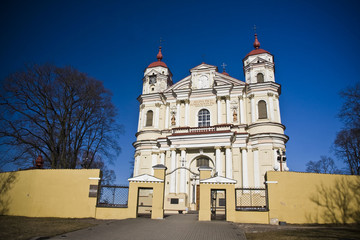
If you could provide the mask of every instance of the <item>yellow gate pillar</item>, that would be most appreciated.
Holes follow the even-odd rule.
[[[208,167],[199,167],[200,177],[200,195],[199,214],[199,221],[209,221],[211,220],[211,216],[210,205],[211,204],[210,199],[210,192],[209,184],[207,187],[205,183],[201,183],[201,180],[207,179],[211,178],[211,174],[212,168]]]
[[[165,176],[166,166],[162,165],[163,164],[160,164],[153,166],[154,172],[154,177],[155,177],[164,181],[154,184],[153,191],[152,214],[151,215],[152,220],[153,219],[163,219],[164,215],[164,202],[165,180]]]

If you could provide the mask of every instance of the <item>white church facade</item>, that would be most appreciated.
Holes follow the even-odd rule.
[[[255,188],[264,187],[264,175],[269,170],[288,170],[286,162],[278,161],[279,155],[285,153],[285,145],[289,138],[284,133],[285,127],[281,122],[279,103],[279,98],[281,91],[281,86],[275,82],[274,56],[267,51],[260,48],[260,44],[255,34],[254,49],[243,58],[243,67],[245,82],[232,77],[224,71],[220,74],[217,67],[204,63],[190,69],[190,75],[173,84],[171,71],[162,60],[161,46],[157,57],[158,61],[152,63],[146,68],[144,73],[142,94],[138,98],[140,105],[137,139],[133,144],[135,150],[134,177],[147,174],[153,175],[153,166],[161,164],[166,166],[164,210],[169,211],[197,210],[199,177],[199,167],[206,167],[212,171],[212,176],[218,176],[225,181],[229,179],[236,181],[236,187]]]

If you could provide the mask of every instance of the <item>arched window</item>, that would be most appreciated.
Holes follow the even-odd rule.
[[[153,120],[153,112],[154,111],[150,110],[146,113],[146,126],[152,126]]]
[[[198,158],[196,161],[196,166],[199,167],[209,167],[209,159],[205,158]]]
[[[198,116],[198,126],[201,127],[206,126],[210,126],[210,113],[207,109],[203,109],[199,111]]]
[[[258,73],[257,76],[257,83],[264,83],[264,75],[262,73]]]
[[[267,109],[266,102],[264,100],[260,100],[258,103],[258,113],[259,119],[267,119]]]

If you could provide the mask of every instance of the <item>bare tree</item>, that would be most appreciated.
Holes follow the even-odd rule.
[[[344,129],[337,134],[334,144],[336,153],[338,157],[342,159],[346,163],[349,170],[350,174],[355,175],[360,175],[360,81],[352,87],[345,90],[340,93],[345,101],[343,105],[339,114],[339,118],[345,123]]]
[[[341,172],[337,167],[335,164],[334,160],[330,157],[326,156],[321,156],[319,161],[309,161],[306,165],[306,170],[307,172],[322,173],[328,173],[332,174],[341,173]]]
[[[96,156],[101,155],[101,159],[111,160],[112,156],[118,154],[120,150],[117,139],[122,127],[115,122],[116,110],[111,101],[111,93],[103,86],[102,82],[88,76],[71,67],[60,68],[49,64],[27,66],[24,71],[19,71],[11,75],[1,83],[0,104],[0,144],[12,150],[6,161],[22,161],[27,165],[39,154],[43,155],[45,163],[49,168],[93,168]],[[81,160],[86,158],[86,164]]]
[[[339,114],[340,119],[344,121],[348,127],[349,128],[360,128],[360,82],[358,82],[352,87],[348,88],[340,93],[341,96],[345,101],[343,105]]]
[[[342,158],[347,165],[347,166],[351,175],[360,175],[360,128],[354,128],[352,129],[346,129],[339,132],[336,137],[335,142],[335,150],[337,155],[341,160]]]

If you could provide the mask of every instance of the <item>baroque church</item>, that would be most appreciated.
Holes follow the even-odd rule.
[[[199,168],[207,168],[218,182],[236,182],[236,187],[243,188],[257,188],[264,187],[265,173],[270,170],[281,171],[288,171],[284,155],[285,147],[288,137],[284,133],[285,127],[281,122],[279,103],[279,97],[281,93],[281,86],[275,82],[275,75],[274,56],[269,52],[260,48],[260,44],[255,33],[254,49],[243,58],[243,69],[245,81],[239,80],[231,76],[224,70],[221,74],[216,66],[203,63],[190,69],[190,75],[174,84],[172,78],[172,73],[164,61],[160,46],[157,56],[157,60],[149,65],[144,71],[142,94],[137,98],[140,103],[137,138],[133,145],[135,149],[134,177],[151,177],[154,171],[153,166],[166,165],[164,210],[168,212],[174,211],[198,210],[199,182]]]

